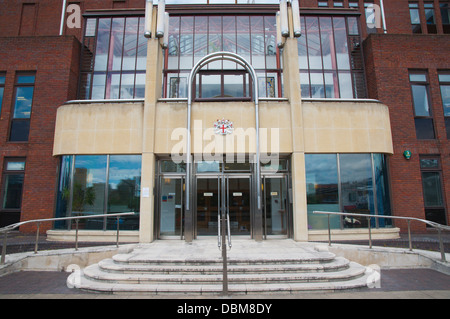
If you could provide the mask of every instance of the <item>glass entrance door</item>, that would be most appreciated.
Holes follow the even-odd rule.
[[[251,207],[250,176],[234,176],[231,174],[211,177],[207,176],[197,176],[196,218],[197,232],[198,236],[212,235],[216,236],[218,233],[218,217],[221,210],[229,214],[230,220],[230,225],[231,235],[250,235],[251,229],[250,215]]]
[[[268,177],[263,177],[263,183],[264,189],[263,193],[264,199],[263,197],[264,208],[263,212],[264,216],[263,221],[263,225],[265,237],[272,235],[280,235],[287,236],[288,232],[288,210],[289,206],[287,198],[287,181],[285,176],[272,176]]]
[[[182,238],[183,234],[184,217],[183,215],[184,179],[181,177],[165,177],[161,176],[160,179],[159,198],[159,202],[158,202],[160,214],[159,227],[159,233],[160,237],[173,237]]]

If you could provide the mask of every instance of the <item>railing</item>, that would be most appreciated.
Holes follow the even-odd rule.
[[[39,232],[41,223],[46,222],[66,220],[75,220],[76,227],[75,230],[75,250],[78,250],[78,240],[79,220],[84,219],[104,217],[117,217],[117,223],[116,244],[117,248],[119,244],[119,230],[120,232],[119,221],[120,217],[127,216],[135,215],[135,212],[126,212],[128,213],[105,214],[100,215],[82,216],[64,217],[56,218],[42,219],[30,220],[13,224],[0,229],[0,234],[3,233],[4,234],[1,259],[0,264],[5,264],[7,242],[7,236],[9,232],[23,225],[33,223],[37,223],[36,238],[34,252],[36,254],[38,250]]]
[[[222,293],[226,296],[228,293],[228,281],[227,258],[227,250],[226,243],[228,240],[228,245],[231,250],[231,240],[230,221],[228,207],[226,214],[219,211],[218,216],[218,246],[222,253],[223,272],[223,281],[222,279],[223,286]]]
[[[363,217],[367,218],[368,222],[369,248],[372,248],[371,221],[370,223],[370,218],[378,218],[397,219],[406,220],[408,227],[408,232],[409,250],[412,251],[411,229],[410,228],[411,221],[417,221],[422,222],[438,230],[439,242],[439,247],[441,255],[441,259],[444,263],[446,260],[445,251],[441,234],[442,230],[445,231],[450,231],[450,226],[443,225],[438,223],[422,219],[411,217],[391,216],[375,215],[363,214],[351,213],[333,212],[313,211],[314,214],[324,214],[328,215],[328,243],[331,247],[331,238],[330,219],[330,215],[350,216]]]

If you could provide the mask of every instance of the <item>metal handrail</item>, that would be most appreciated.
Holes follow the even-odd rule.
[[[422,222],[429,225],[438,230],[439,241],[439,245],[441,256],[441,260],[446,263],[446,259],[441,232],[442,230],[446,231],[450,231],[450,226],[444,225],[434,222],[427,220],[417,218],[413,217],[393,216],[376,215],[364,214],[353,213],[335,212],[313,211],[313,214],[324,214],[328,215],[328,243],[331,247],[331,236],[330,219],[330,215],[351,216],[362,217],[366,217],[368,221],[369,244],[369,248],[372,248],[372,241],[370,221],[371,218],[378,218],[397,219],[406,220],[408,227],[408,232],[409,250],[412,251],[412,245],[410,225],[411,221],[417,221]]]
[[[117,217],[117,223],[116,244],[117,248],[119,244],[119,233],[120,229],[119,224],[119,218],[123,216],[128,216],[135,215],[135,212],[125,212],[127,213],[104,214],[99,215],[81,216],[64,217],[43,219],[38,219],[25,221],[9,225],[0,229],[0,233],[4,233],[4,237],[3,242],[1,259],[0,264],[4,264],[6,259],[7,237],[7,233],[23,225],[31,223],[37,223],[36,239],[34,253],[36,254],[38,250],[38,244],[39,236],[40,224],[44,222],[56,221],[67,220],[75,220],[76,224],[75,243],[75,250],[78,250],[78,224],[80,219],[85,219],[103,217]]]

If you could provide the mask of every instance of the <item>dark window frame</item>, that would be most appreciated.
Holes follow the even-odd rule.
[[[80,77],[78,89],[78,99],[92,99],[94,84],[94,80],[96,76],[105,77],[103,89],[103,94],[101,99],[111,99],[112,94],[113,82],[112,78],[116,76],[120,77],[117,89],[117,99],[123,99],[122,94],[122,81],[126,75],[134,75],[134,81],[132,89],[133,95],[130,99],[144,98],[144,96],[137,96],[137,89],[139,84],[137,81],[139,76],[145,76],[146,71],[146,67],[138,68],[139,51],[140,45],[146,49],[147,45],[147,40],[143,41],[143,26],[145,22],[143,13],[121,11],[120,13],[116,12],[106,12],[85,14],[80,64]],[[96,70],[95,66],[97,50],[99,22],[100,19],[110,19],[109,35],[106,68],[106,70]],[[136,39],[134,69],[125,69],[123,61],[124,57],[125,41],[127,33],[127,19],[137,18]],[[116,70],[111,69],[111,59],[113,54],[111,46],[111,42],[113,27],[113,19],[124,18],[122,34],[122,40],[120,68]],[[88,29],[87,26],[94,27],[94,30]],[[140,85],[145,87],[145,81]],[[96,23],[92,24],[93,20]]]
[[[446,86],[450,87],[450,78],[447,82],[446,80],[444,81],[440,80],[439,76],[442,75],[449,75],[450,77],[450,70],[438,70],[438,76],[440,92],[442,106],[444,111],[444,102],[443,97],[442,86]],[[444,118],[447,136],[447,139],[450,139],[450,113],[449,115],[445,115],[445,111],[444,114]]]
[[[444,185],[440,155],[424,155],[420,154],[419,157],[419,164],[421,175],[421,179],[423,195],[424,207],[425,219],[437,222],[444,222],[443,224],[447,225],[446,202],[445,200]],[[442,201],[442,205],[427,206],[425,201],[424,178],[424,173],[434,173],[438,174],[439,178],[441,193]],[[427,159],[437,160],[437,167],[422,167],[422,161]],[[434,218],[436,216],[432,215],[440,212],[443,212],[443,216],[441,216],[441,220],[434,220],[433,218],[429,218],[431,214]]]
[[[3,161],[2,174],[1,182],[2,180],[0,195],[0,211],[5,212],[21,212],[23,200],[23,187],[25,183],[25,171],[27,166],[25,157],[5,157]],[[23,175],[22,190],[20,201],[20,208],[4,208],[4,200],[6,193],[6,182],[7,176],[11,175]],[[12,162],[24,162],[24,170],[7,170],[8,163]]]
[[[416,138],[420,140],[432,140],[436,139],[436,131],[434,123],[433,113],[432,108],[432,100],[430,86],[429,76],[427,70],[409,70],[408,74],[410,87],[410,91],[412,104],[412,109],[414,117],[416,134]],[[416,108],[414,102],[414,93],[413,86],[424,86],[427,94],[428,110],[429,113],[428,116],[416,115]],[[425,122],[431,122],[432,131],[432,137],[425,134],[417,127]],[[411,75],[425,75],[425,81],[411,80]],[[430,123],[427,124],[430,126]],[[427,133],[431,134],[431,132]]]
[[[350,74],[353,99],[367,98],[367,85],[365,75],[364,57],[362,51],[361,23],[359,11],[358,14],[346,14],[339,16],[323,14],[324,15],[316,14],[310,15],[303,13],[300,17],[302,25],[303,31],[302,37],[297,41],[306,41],[306,49],[307,69],[300,67],[300,74],[308,77],[308,83],[309,91],[305,96],[302,90],[302,96],[306,97],[313,98],[313,93],[311,83],[311,74],[322,74],[325,89],[324,98],[341,98],[341,88],[339,76],[341,74]],[[322,42],[319,43],[322,59],[322,69],[312,69],[309,60],[309,51],[307,25],[306,18],[309,17],[313,17],[318,18],[319,34],[319,39],[321,39],[320,20],[321,17],[331,17],[333,41],[333,43],[336,43],[336,37],[333,17],[335,18],[344,17],[345,21],[346,34],[348,50],[349,69],[341,69],[337,63],[335,68],[325,68],[323,63]],[[335,96],[328,97],[326,93],[326,85],[325,74],[336,74],[338,85],[337,90],[339,93],[339,97]],[[351,33],[351,29],[349,26],[349,19],[356,19],[357,34]],[[357,53],[353,55],[352,52],[356,52],[359,51],[359,56]],[[338,59],[336,55],[335,59]]]
[[[4,93],[6,81],[6,72],[0,72],[0,77],[3,77],[4,79],[4,81],[0,81],[0,90],[2,90],[2,92],[0,96],[0,116],[1,116],[3,100],[4,96]]]
[[[202,35],[209,39],[210,35],[219,36],[222,47],[226,39],[223,25],[226,17],[228,22],[234,21],[234,37],[232,36],[235,48],[233,53],[239,54],[238,49],[238,25],[240,18],[246,27],[248,21],[248,33],[242,34],[244,36],[248,35],[249,46],[248,51],[250,64],[255,56],[264,56],[264,67],[256,67],[253,65],[258,76],[258,80],[264,77],[266,89],[262,92],[258,92],[260,97],[266,97],[268,91],[267,84],[268,80],[273,78],[275,87],[273,96],[268,97],[281,97],[283,92],[282,87],[282,71],[281,53],[279,49],[276,45],[276,30],[271,33],[266,30],[268,23],[272,21],[266,21],[268,18],[275,19],[275,11],[269,9],[274,13],[258,12],[258,6],[255,6],[255,10],[246,12],[244,14],[231,11],[225,13],[219,14],[214,11],[195,13],[188,11],[183,14],[176,11],[169,10],[172,20],[177,20],[170,24],[177,32],[169,34],[169,47],[165,52],[165,56],[163,70],[163,97],[184,97],[183,93],[187,94],[188,89],[193,89],[195,83],[191,88],[187,82],[187,90],[179,90],[183,80],[186,82],[188,75],[196,61],[203,56],[195,55],[196,45],[200,44],[201,37],[197,37],[197,35]],[[252,46],[254,40],[251,34],[256,34],[252,32],[253,23],[258,22],[253,19],[262,18],[262,29],[260,30],[264,40],[264,52],[255,50]],[[192,40],[193,52],[182,55],[181,45],[172,51],[172,36],[180,42],[183,36]],[[232,68],[223,68],[214,69],[214,65],[233,62],[219,62],[209,64],[199,71],[200,74],[206,70],[213,70],[225,75],[232,71],[240,75],[243,68],[237,66]],[[223,101],[232,100],[247,101],[253,99],[253,95],[243,97],[235,98],[220,97],[212,99],[199,99],[195,93],[193,98],[197,101]],[[179,81],[178,92],[174,92],[170,91],[171,87],[170,81],[175,78]],[[269,47],[270,43],[266,41],[270,35],[274,35],[275,47],[270,52]],[[192,32],[186,33],[182,27],[183,22],[192,24]],[[211,28],[216,18],[220,19],[220,31],[216,33],[217,28]],[[211,52],[211,43],[208,41],[202,50],[205,51],[205,55]],[[268,56],[275,57],[276,65],[268,65]],[[186,66],[181,65],[181,61],[182,57],[188,57],[190,61]],[[171,55],[174,59],[173,62],[176,66],[169,67]],[[198,31],[197,22],[202,28]],[[252,86],[252,80],[250,79],[250,86]]]
[[[410,18],[412,33],[419,34],[423,33],[422,32],[421,20],[420,13],[419,3],[417,2],[409,2],[409,8]],[[414,11],[416,13],[419,20],[418,23],[413,23],[412,18],[413,18],[412,13]]]
[[[14,86],[13,97],[12,102],[10,119],[9,128],[8,142],[15,143],[26,143],[29,141],[30,125],[35,95],[36,79],[36,71],[21,71],[16,73],[15,77]],[[17,93],[18,88],[22,87],[33,87],[33,94],[31,98],[30,114],[29,117],[23,118],[16,118],[14,117],[16,103]],[[26,139],[18,139],[13,136],[13,132],[14,128],[17,124],[21,125],[22,124],[28,125],[26,135]],[[33,76],[34,78],[33,82],[19,83],[19,78],[23,76]]]

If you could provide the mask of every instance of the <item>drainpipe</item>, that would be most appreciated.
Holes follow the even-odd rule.
[[[385,34],[387,33],[385,17],[384,3],[383,0],[380,0],[381,11],[382,19],[382,24],[383,30]]]
[[[60,30],[59,35],[62,36],[63,34],[64,24],[64,20],[65,16],[66,6],[67,0],[63,0],[62,10],[61,15]]]

